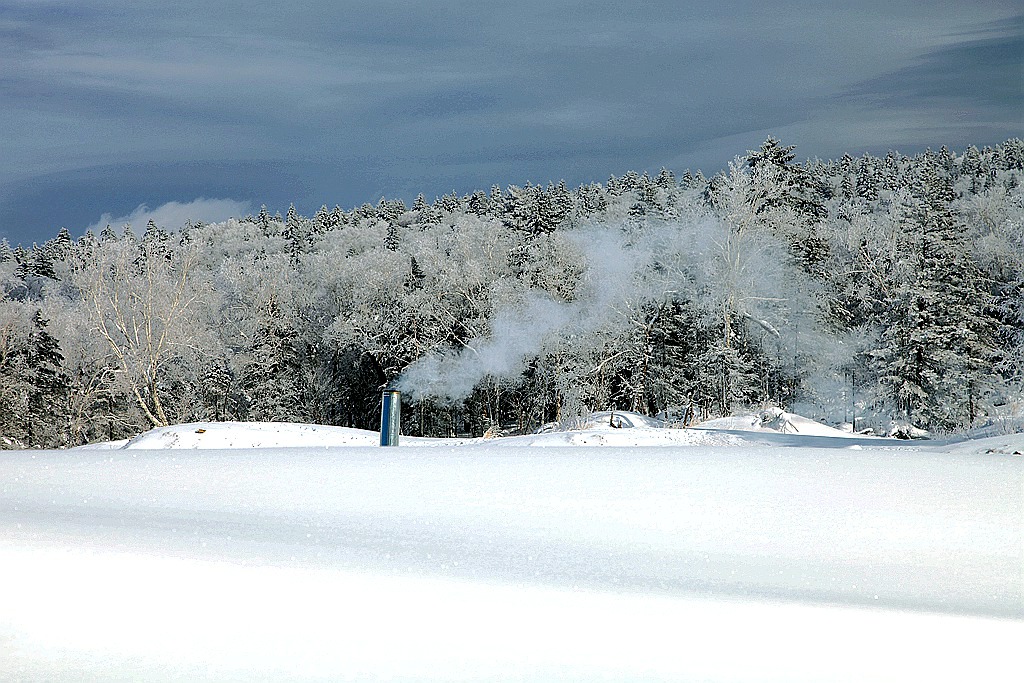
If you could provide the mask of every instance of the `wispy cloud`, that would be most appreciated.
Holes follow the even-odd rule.
[[[235,197],[283,210],[290,202],[307,214],[323,203],[350,206],[397,193],[434,195],[502,184],[564,179],[571,184],[606,178],[608,174],[671,167],[717,171],[733,156],[782,131],[802,155],[823,157],[894,147],[910,153],[923,144],[992,144],[1019,133],[1020,0],[922,3],[918,0],[860,0],[850,4],[736,0],[721,3],[520,0],[481,8],[465,0],[380,0],[374,3],[302,0],[298,4],[213,2],[0,0],[0,234],[25,242],[46,239],[55,226],[83,226],[105,211],[120,215],[144,200],[156,205],[174,198]]]
[[[971,102],[973,106],[1003,106],[1008,114],[1016,109],[1019,118],[1019,106],[1022,93],[1021,63],[1024,52],[1024,13],[1011,19],[995,23],[923,55],[913,64],[860,83],[851,89],[849,96],[877,100],[889,105],[895,103],[906,106],[922,102],[945,103],[955,100]]]
[[[160,227],[173,230],[183,227],[188,221],[209,223],[223,221],[229,218],[243,216],[251,211],[251,203],[247,201],[238,201],[231,199],[214,199],[199,198],[186,203],[171,201],[153,209],[144,204],[140,205],[128,215],[115,218],[108,213],[102,215],[99,220],[87,228],[97,232],[108,225],[118,227],[129,223],[136,232],[142,232],[150,220]]]

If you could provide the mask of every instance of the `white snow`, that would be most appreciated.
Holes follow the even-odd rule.
[[[153,429],[140,435],[126,443],[125,447],[131,449],[198,449],[267,448],[331,446],[371,446],[379,444],[379,434],[363,430],[342,427],[289,423],[215,423],[194,423]]]
[[[747,414],[707,420],[699,424],[699,428],[710,429],[762,432],[774,432],[786,434],[797,434],[807,436],[818,436],[848,438],[864,438],[863,436],[828,426],[799,415],[776,409],[769,409],[757,414]]]
[[[1024,457],[1024,435],[895,449],[888,440],[859,440],[855,451],[818,436],[785,435],[815,447],[769,446],[711,430],[671,430],[625,415],[632,426],[612,427],[602,415],[577,430],[501,439],[404,440],[398,448],[378,448],[376,433],[308,425],[184,425],[148,433],[121,449],[0,452],[0,680],[33,681],[125,680],[678,681],[1012,681],[1019,677],[1019,644],[1024,636]]]
[[[192,423],[153,429],[131,440],[80,447],[88,450],[118,448],[137,449],[240,449],[263,448],[374,446],[379,444],[379,433],[342,427],[289,423]],[[401,436],[401,443],[422,446],[459,446],[500,442],[504,446],[630,446],[735,445],[743,441],[734,435],[692,430],[662,428],[660,421],[630,412],[602,412],[578,421],[573,429],[555,431],[554,427],[541,433],[512,437],[503,437],[499,440],[483,438],[442,439]]]
[[[976,439],[968,439],[961,441],[955,441],[941,447],[941,451],[963,455],[980,455],[993,454],[997,455],[1024,456],[1024,434],[1019,433]]]

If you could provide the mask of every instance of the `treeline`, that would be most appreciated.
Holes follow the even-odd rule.
[[[442,435],[529,429],[596,409],[625,409],[676,419],[727,414],[749,406],[775,405],[860,429],[889,430],[894,424],[949,431],[991,420],[1021,400],[1024,374],[1024,144],[1018,138],[991,148],[796,163],[792,148],[770,139],[716,176],[632,173],[572,189],[563,184],[513,186],[413,202],[385,199],[350,210],[322,208],[312,217],[267,213],[211,225],[125,227],[75,238],[66,230],[30,249],[0,243],[0,441],[4,447],[59,447],[126,437],[157,425],[202,420],[281,420],[377,428],[381,388],[401,377],[407,392],[403,429],[406,434]]]

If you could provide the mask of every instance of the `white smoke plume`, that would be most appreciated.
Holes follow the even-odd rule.
[[[625,245],[620,229],[596,228],[576,232],[569,237],[581,253],[587,267],[577,300],[569,303],[556,301],[544,294],[532,292],[516,304],[496,312],[491,322],[491,335],[472,340],[461,350],[426,356],[409,367],[396,382],[397,388],[414,400],[429,396],[452,402],[465,398],[485,376],[508,377],[524,371],[526,361],[540,350],[546,340],[568,329],[582,333],[596,328],[614,314],[615,305],[636,290],[636,270],[650,258],[640,249]]]
[[[472,340],[463,350],[427,356],[411,366],[400,378],[396,387],[414,399],[432,396],[448,401],[456,401],[468,395],[479,381],[487,375],[508,376],[516,374],[524,369],[524,361],[537,350],[546,336],[562,328],[572,320],[575,306],[539,296],[531,296],[518,307],[500,312],[493,318],[491,336]]]
[[[513,305],[497,311],[492,319],[490,335],[471,340],[464,349],[424,357],[406,369],[396,386],[414,400],[429,396],[453,403],[466,397],[485,376],[510,377],[522,372],[528,359],[542,351],[546,342],[566,333],[581,337],[627,324],[630,313],[639,303],[680,296],[694,302],[699,315],[720,316],[725,296],[739,315],[769,333],[783,354],[794,345],[800,311],[814,308],[806,292],[799,294],[802,278],[789,264],[782,245],[768,240],[749,240],[737,245],[728,225],[720,220],[695,218],[630,232],[611,226],[586,228],[567,235],[576,247],[586,267],[573,302],[558,302],[543,294],[532,293]],[[805,346],[810,340],[807,319],[799,333]]]

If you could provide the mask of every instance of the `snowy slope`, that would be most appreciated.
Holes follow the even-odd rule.
[[[794,414],[778,411],[768,419],[763,415],[743,415],[705,421],[693,429],[666,428],[660,420],[625,411],[599,412],[577,421],[569,428],[552,425],[535,434],[499,438],[502,445],[547,447],[566,446],[689,446],[738,445],[751,441],[764,441],[766,434],[849,439],[843,446],[859,443],[917,448],[915,444],[850,434]],[[113,448],[144,449],[238,449],[263,448],[375,446],[379,443],[379,433],[351,428],[294,423],[220,422],[184,424],[150,430],[130,440],[84,446],[80,450],[107,450]],[[439,439],[402,436],[402,444],[424,446],[444,446],[498,443],[491,439]],[[825,440],[782,439],[788,445],[836,446]]]
[[[1007,455],[1019,457],[1024,456],[1024,434],[1019,433],[975,439],[967,439],[955,441],[939,446],[936,450],[959,455]]]
[[[862,436],[828,426],[799,415],[775,409],[758,414],[746,414],[707,420],[699,424],[700,428],[706,429],[768,432],[842,438],[863,438]]]
[[[245,423],[221,422],[217,423],[196,423],[157,428],[144,433],[126,443],[123,447],[131,449],[204,449],[308,447],[347,446],[371,446],[379,444],[379,434],[363,430],[340,427],[291,423]]]
[[[82,447],[83,450],[103,450],[113,448],[142,449],[240,449],[263,448],[375,446],[379,444],[379,433],[350,428],[293,423],[223,422],[182,424],[150,430],[129,441]],[[504,446],[528,446],[545,447],[568,446],[641,446],[732,445],[743,443],[740,437],[703,431],[662,428],[660,422],[634,413],[618,412],[613,413],[597,413],[569,430],[545,432],[515,437],[455,439],[443,439],[402,436],[400,442],[405,445],[444,447],[500,443]]]
[[[183,426],[138,439],[128,449],[3,453],[0,467],[0,680],[36,681],[121,680],[562,680],[1010,681],[1019,673],[1018,646],[1024,635],[1024,458],[1013,456],[1014,438],[913,450],[812,448],[668,443],[655,427],[606,428],[595,424],[581,431],[492,440],[415,442],[389,449],[357,445],[373,433],[307,427]],[[629,447],[570,446],[579,437],[637,440]],[[194,444],[232,444],[236,448],[180,448],[199,428]],[[277,439],[273,447],[237,448],[255,439]]]

